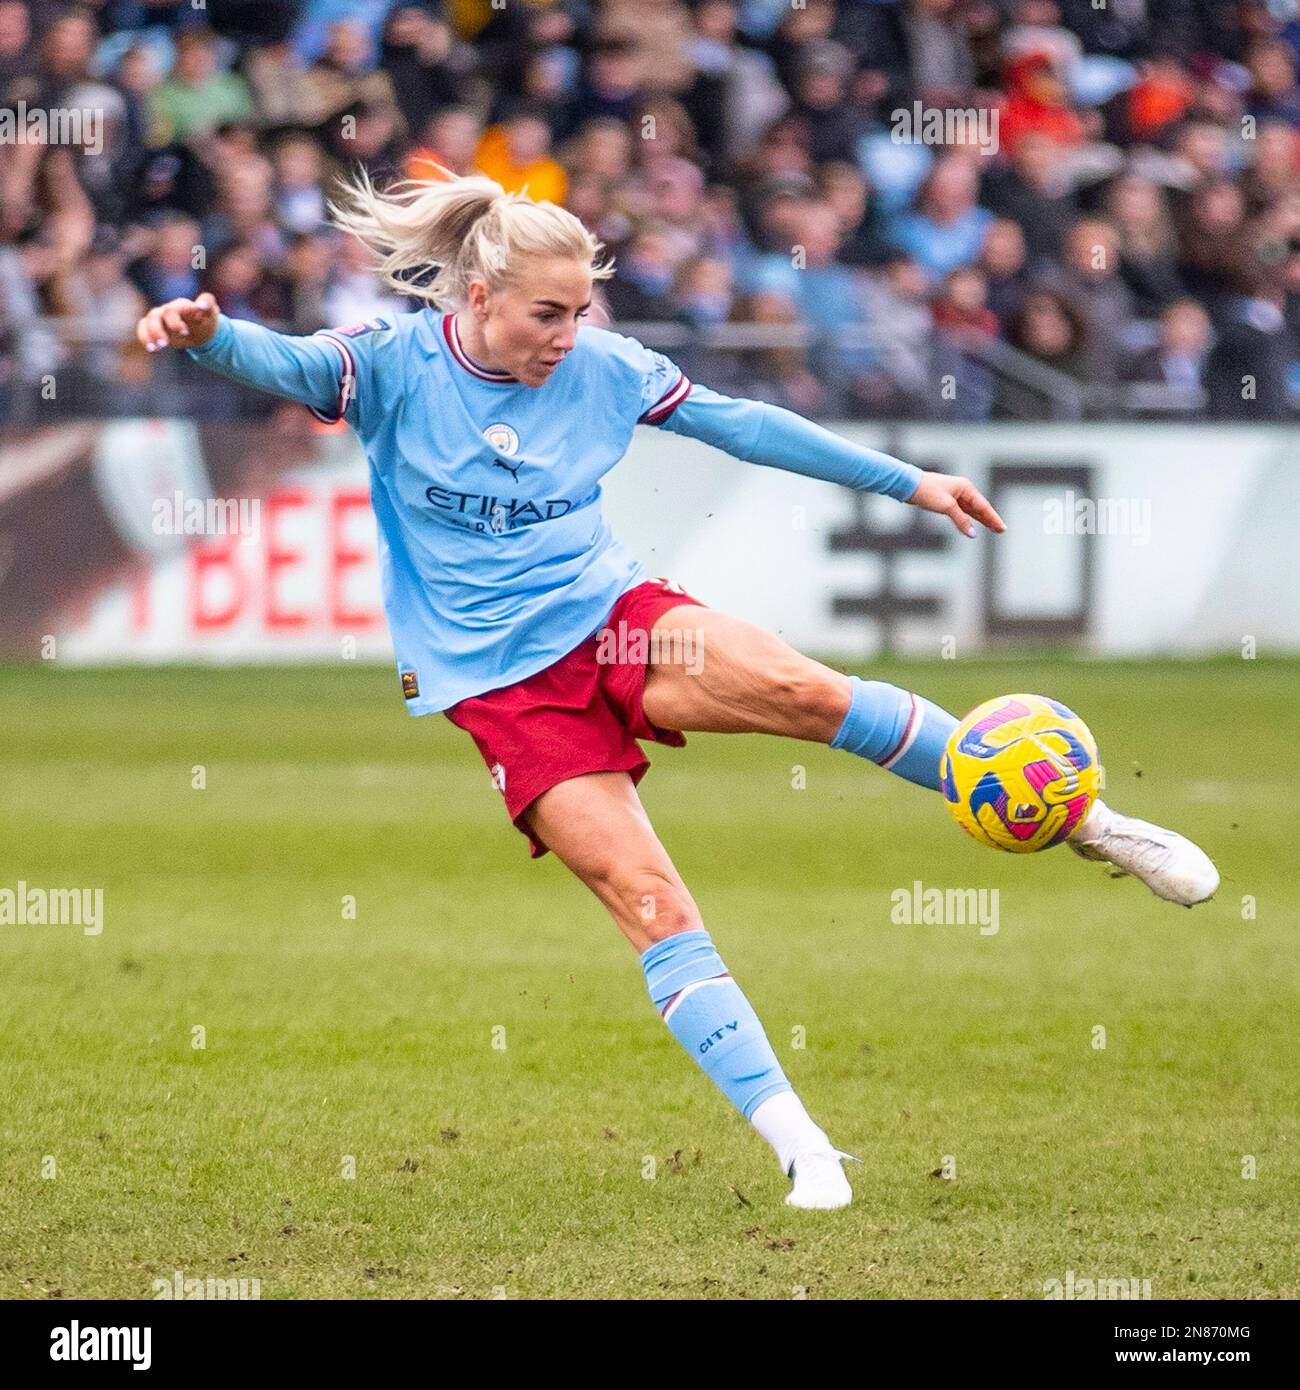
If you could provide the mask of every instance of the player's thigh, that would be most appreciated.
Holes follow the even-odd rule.
[[[558,858],[599,898],[639,953],[666,936],[703,925],[697,907],[650,822],[629,773],[609,771],[585,774],[557,784],[532,802],[525,813],[533,830]]]
[[[774,634],[742,618],[700,606],[686,605],[666,610],[653,624],[656,636],[642,700],[647,717],[657,727],[682,731],[760,732],[829,743],[841,725],[852,695],[848,677],[802,654]]]

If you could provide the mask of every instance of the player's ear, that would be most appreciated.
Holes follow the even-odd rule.
[[[475,277],[468,282],[467,293],[468,306],[472,314],[481,321],[486,318],[488,309],[489,288],[485,281]]]

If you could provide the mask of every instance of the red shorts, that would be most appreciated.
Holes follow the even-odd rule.
[[[666,579],[652,579],[635,586],[617,601],[602,628],[546,669],[515,684],[460,701],[445,712],[449,720],[472,735],[515,826],[529,838],[531,857],[543,856],[548,850],[522,818],[529,805],[547,790],[565,780],[596,771],[627,771],[637,784],[650,765],[637,739],[681,747],[686,743],[682,733],[650,725],[642,705],[651,630],[656,619],[667,609],[682,605],[706,606]]]

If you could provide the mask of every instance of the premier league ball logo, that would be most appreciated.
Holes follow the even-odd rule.
[[[940,789],[959,825],[983,844],[1001,850],[1019,853],[1039,851],[1062,842],[1082,821],[1100,789],[1100,765],[1095,742],[1086,725],[1067,706],[1040,696],[1019,693],[986,702],[965,717],[950,736],[940,766]]]

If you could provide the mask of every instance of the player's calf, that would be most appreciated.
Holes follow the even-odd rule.
[[[850,676],[851,700],[838,730],[830,740],[830,747],[849,751],[909,781],[932,790],[939,790],[939,765],[944,746],[958,722],[954,716],[923,697],[887,683]]]

